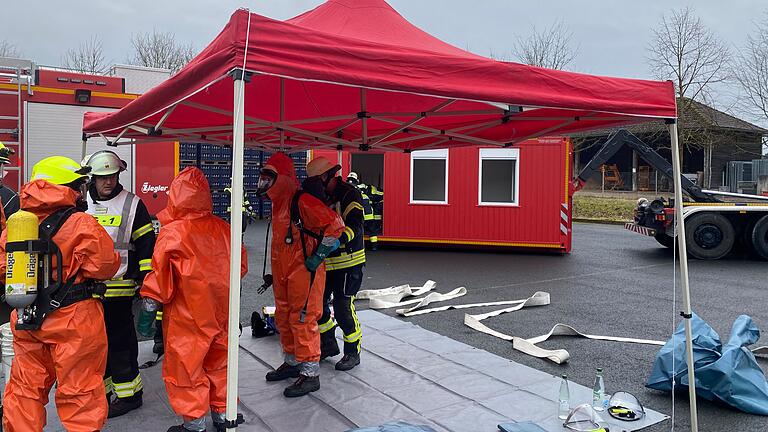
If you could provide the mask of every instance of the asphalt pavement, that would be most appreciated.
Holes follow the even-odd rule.
[[[547,291],[553,296],[550,306],[527,309],[489,319],[483,323],[501,332],[527,338],[547,333],[558,322],[572,325],[582,332],[600,335],[667,340],[677,324],[682,305],[679,283],[674,294],[672,254],[653,240],[612,225],[575,224],[573,252],[567,255],[520,253],[494,253],[471,251],[432,251],[385,248],[368,254],[363,289],[377,289],[401,284],[422,285],[428,278],[437,281],[439,293],[464,285],[469,293],[453,303],[468,303],[522,299],[538,291]],[[559,365],[514,351],[508,342],[475,331],[463,325],[464,310],[441,312],[403,319],[438,333],[554,375],[567,374],[570,380],[591,388],[596,366],[604,369],[607,392],[628,391],[638,396],[644,405],[669,415],[674,412],[670,395],[647,389],[644,385],[658,350],[656,346],[565,338],[561,337],[542,343],[543,348],[566,348],[572,357],[566,365]],[[768,329],[768,312],[765,300],[768,295],[768,262],[733,257],[722,261],[707,262],[691,260],[689,266],[693,309],[727,341],[733,321],[741,314],[750,315],[760,329]],[[241,320],[246,325],[252,311],[273,303],[271,291],[259,296],[255,289],[260,285],[264,252],[265,222],[257,222],[249,226],[245,236],[250,268],[243,287]],[[699,399],[700,431],[746,430],[751,431],[768,430],[768,418],[744,413]],[[687,431],[691,425],[688,397],[687,392],[676,395],[674,427]],[[671,430],[672,422],[668,421],[647,430],[656,431]],[[483,313],[494,309],[477,308],[470,313]],[[358,309],[365,308],[364,302],[358,302]],[[386,314],[395,315],[394,310],[384,310]],[[768,362],[760,359],[764,370]],[[768,346],[768,337],[760,342]],[[590,401],[571,401],[575,404]]]

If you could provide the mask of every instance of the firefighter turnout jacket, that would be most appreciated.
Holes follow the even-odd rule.
[[[134,296],[137,290],[142,284],[144,277],[151,268],[151,262],[155,241],[155,234],[150,215],[146,207],[138,197],[124,189],[119,183],[110,196],[105,199],[99,199],[94,185],[90,186],[88,196],[88,211],[108,233],[114,241],[115,249],[119,254],[121,260],[119,269],[113,278],[105,282],[107,289],[104,296],[106,300],[117,298],[129,298]]]
[[[342,218],[346,225],[340,239],[341,246],[326,258],[326,270],[331,271],[344,269],[365,263],[364,222],[364,212],[363,199],[358,189],[340,178],[331,196],[332,206]]]
[[[5,228],[5,221],[14,213],[20,209],[20,203],[19,196],[11,189],[3,185],[0,185],[0,204],[3,206],[0,209],[0,232]]]

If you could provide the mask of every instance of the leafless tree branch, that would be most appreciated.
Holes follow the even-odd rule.
[[[571,45],[573,34],[561,20],[551,26],[539,31],[533,26],[531,36],[525,37],[518,36],[512,52],[518,61],[526,64],[553,69],[564,69],[573,61],[577,54],[578,48]]]
[[[21,56],[21,53],[17,46],[9,41],[5,40],[0,40],[0,57],[8,57],[17,58]]]
[[[711,131],[706,128],[687,128],[686,124],[692,119],[685,117],[700,113],[694,113],[693,101],[705,101],[709,98],[712,85],[726,81],[729,77],[732,56],[728,47],[698,18],[690,7],[672,11],[670,15],[662,18],[657,28],[653,29],[653,39],[647,48],[648,54],[648,63],[654,75],[660,79],[673,81],[677,95],[679,119],[678,124],[681,159],[684,154],[686,146],[705,149],[705,155],[716,143]],[[711,171],[711,167],[707,166],[709,160],[705,156],[704,173]]]
[[[138,34],[131,36],[131,43],[134,49],[134,57],[129,60],[132,64],[144,66],[168,69],[175,73],[183,67],[196,55],[196,51],[191,44],[184,44],[176,41],[174,34],[169,32],[163,33],[154,30],[150,33]]]
[[[90,39],[84,42],[76,49],[70,49],[62,56],[62,65],[66,68],[85,73],[102,74],[106,72],[109,67],[105,59],[102,41],[96,36],[92,36]]]
[[[648,62],[654,75],[659,79],[672,80],[675,84],[678,98],[698,100],[711,84],[725,81],[728,76],[731,53],[727,46],[718,39],[714,32],[704,25],[691,8],[687,8],[680,10],[672,11],[670,17],[663,17],[657,28],[653,30],[653,40],[648,47]]]
[[[759,119],[768,120],[768,14],[766,14],[761,22],[755,23],[755,31],[753,35],[749,35],[745,46],[737,57],[732,73],[741,90],[740,101],[745,110]]]

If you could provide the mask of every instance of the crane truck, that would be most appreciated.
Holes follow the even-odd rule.
[[[700,260],[715,260],[725,257],[737,246],[750,250],[763,259],[768,260],[768,197],[708,190],[703,189],[681,174],[682,187],[685,197],[683,209],[686,230],[685,239],[689,256]],[[624,145],[628,146],[657,171],[672,180],[674,175],[672,165],[649,146],[627,130],[620,130],[611,134],[600,149],[573,181],[573,189],[578,191],[595,172]],[[675,199],[656,198],[652,200],[639,198],[634,214],[634,221],[625,223],[625,229],[655,238],[657,242],[666,247],[672,247],[675,239]]]

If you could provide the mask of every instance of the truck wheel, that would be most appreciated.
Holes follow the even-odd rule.
[[[673,237],[670,236],[665,233],[657,233],[654,238],[655,238],[657,242],[665,247],[670,248],[674,247],[673,246]]]
[[[715,213],[700,213],[692,216],[686,219],[686,239],[688,254],[694,258],[704,260],[716,260],[722,258],[730,252],[735,242],[735,231],[729,220],[725,216]]]
[[[752,231],[752,244],[755,252],[764,259],[768,260],[768,216],[763,216],[755,225]]]

